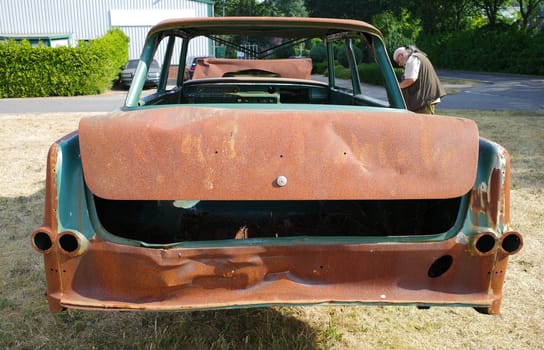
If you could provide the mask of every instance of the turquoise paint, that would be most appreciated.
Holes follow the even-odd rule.
[[[59,143],[56,168],[56,178],[58,205],[57,212],[58,228],[59,232],[68,231],[78,232],[90,240],[95,234],[87,209],[88,205],[86,197],[86,190],[83,177],[81,161],[79,149],[79,137],[75,135]]]
[[[505,171],[504,165],[501,159],[501,154],[505,151],[501,146],[491,141],[484,139],[480,139],[479,145],[478,166],[477,174],[474,185],[474,190],[483,189],[487,192],[491,184],[491,175],[494,169],[499,169]],[[472,210],[467,213],[463,226],[462,231],[466,236],[472,233],[487,232],[493,232],[499,236],[507,230],[504,222],[498,222],[496,227],[494,227],[492,219],[483,212],[476,213]],[[501,187],[500,191],[501,193],[505,190]]]
[[[125,104],[127,106],[137,106],[139,101],[141,92],[144,86],[144,83],[147,75],[148,65],[152,62],[155,49],[155,46],[158,45],[158,34],[155,33],[146,39],[146,44],[144,48],[131,85],[126,97]]]
[[[391,107],[396,108],[407,109],[394,70],[392,66],[384,44],[383,40],[377,37],[373,37],[373,42],[375,50],[375,54],[377,57],[381,57],[381,59],[377,59],[378,64],[383,77],[386,89],[391,106]]]
[[[349,66],[350,70],[350,74],[352,78],[352,89],[354,95],[361,95],[361,90],[360,79],[354,51],[353,50],[353,44],[352,39],[346,39],[344,43],[346,48],[346,53],[348,57]]]
[[[321,105],[323,104],[253,104],[249,103],[245,104],[237,104],[233,103],[223,104],[218,103],[214,104],[210,103],[211,104],[198,104],[166,105],[147,105],[136,107],[125,107],[121,110],[126,112],[131,111],[150,109],[169,108],[173,106],[177,106],[177,108],[190,107],[213,108],[229,109],[248,110],[260,110],[264,111],[268,110],[273,111],[291,110],[296,111],[345,111],[368,112],[399,113],[407,113],[407,111],[402,109],[377,107],[359,106]]]

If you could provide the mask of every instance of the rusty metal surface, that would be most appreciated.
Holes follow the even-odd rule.
[[[478,257],[468,253],[465,244],[457,243],[455,237],[447,241],[421,244],[346,244],[324,245],[300,244],[283,246],[263,245],[193,249],[149,249],[118,245],[97,239],[92,241],[87,252],[76,258],[57,253],[58,263],[45,259],[49,287],[48,295],[58,305],[77,308],[162,310],[214,308],[249,305],[365,302],[399,304],[475,305],[490,306],[498,311],[507,256],[495,263],[495,256]],[[429,267],[444,254],[453,257],[453,266],[442,275],[434,278],[429,276]],[[61,284],[49,284],[50,280],[59,277]]]
[[[372,25],[362,21],[346,19],[282,17],[212,17],[210,18],[194,18],[170,19],[160,22],[149,31],[148,37],[156,33],[173,29],[187,30],[187,35],[191,37],[195,37],[212,33],[234,34],[239,33],[246,35],[269,33],[273,33],[272,36],[285,37],[308,36],[317,37],[321,37],[342,31],[368,32],[383,39],[382,33]]]
[[[44,257],[44,266],[48,266],[50,270],[46,271],[47,291],[47,295],[50,311],[54,313],[60,312],[63,308],[60,304],[57,298],[51,297],[51,291],[55,291],[62,290],[61,277],[59,273],[58,253],[58,249],[53,243],[57,240],[58,234],[58,221],[57,214],[58,202],[56,180],[56,168],[58,152],[58,144],[62,139],[52,145],[48,153],[46,175],[45,202],[44,220],[42,225],[34,231],[31,241],[33,248],[42,253]],[[48,249],[44,250],[37,247],[35,243],[34,236],[37,232],[43,232],[49,235],[50,240],[52,244]],[[71,136],[71,134],[62,138],[65,139]]]
[[[198,60],[193,77],[193,79],[210,78],[218,78],[223,77],[225,73],[230,73],[253,69],[262,70],[268,72],[279,74],[281,78],[305,79],[308,80],[311,78],[312,62],[311,58],[291,59],[257,60],[223,59],[214,58],[204,58]]]
[[[477,168],[478,146],[478,131],[474,121],[434,116],[430,117],[412,114],[375,112],[333,111],[250,110],[195,107],[183,107],[137,111],[103,117],[83,118],[79,126],[81,154],[86,183],[94,194],[107,199],[193,199],[238,200],[279,199],[283,200],[322,199],[396,199],[451,198],[468,193],[474,181]],[[277,179],[284,176],[287,184],[279,187]]]

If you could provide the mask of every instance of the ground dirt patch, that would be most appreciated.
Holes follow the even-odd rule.
[[[512,216],[513,226],[525,236],[525,246],[521,253],[511,258],[504,289],[502,312],[499,316],[484,316],[469,308],[438,307],[420,311],[414,307],[374,307],[360,306],[284,307],[202,312],[168,313],[146,312],[94,312],[70,311],[55,315],[49,313],[44,295],[45,287],[42,256],[31,249],[29,235],[41,222],[43,215],[44,184],[46,154],[51,143],[76,128],[83,114],[17,115],[0,115],[0,148],[2,155],[0,162],[0,236],[4,242],[0,255],[0,348],[91,349],[129,348],[154,349],[315,349],[544,349],[543,263],[544,215],[543,193],[544,185],[544,117],[517,113],[497,112],[455,112],[455,116],[467,116],[477,121],[483,136],[496,140],[511,151],[513,165]]]

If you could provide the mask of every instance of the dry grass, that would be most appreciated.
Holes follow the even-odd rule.
[[[76,128],[80,115],[0,115],[0,235],[3,245],[0,256],[0,348],[36,348],[57,349],[68,348],[207,349],[245,348],[284,349],[533,349],[544,348],[544,296],[543,275],[544,207],[542,199],[544,183],[544,117],[517,113],[497,112],[455,112],[475,119],[480,126],[482,135],[498,141],[510,150],[513,162],[512,218],[514,226],[525,236],[525,247],[521,253],[512,257],[508,270],[501,316],[483,316],[468,308],[435,308],[420,311],[414,307],[376,307],[356,306],[318,307],[285,307],[204,312],[171,313],[143,312],[91,312],[71,311],[56,315],[50,314],[43,295],[45,288],[42,257],[31,249],[29,239],[30,232],[41,223],[46,152],[49,146],[55,139]]]

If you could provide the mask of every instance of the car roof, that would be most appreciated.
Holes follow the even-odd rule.
[[[224,34],[240,34],[260,36],[299,37],[310,37],[324,36],[347,31],[363,32],[375,35],[383,40],[383,35],[377,28],[363,21],[342,19],[312,18],[286,17],[211,17],[209,18],[190,18],[170,19],[163,21],[151,28],[149,32],[148,37],[156,33],[169,30],[179,30],[188,37],[194,37],[204,35],[210,35],[219,33]]]

